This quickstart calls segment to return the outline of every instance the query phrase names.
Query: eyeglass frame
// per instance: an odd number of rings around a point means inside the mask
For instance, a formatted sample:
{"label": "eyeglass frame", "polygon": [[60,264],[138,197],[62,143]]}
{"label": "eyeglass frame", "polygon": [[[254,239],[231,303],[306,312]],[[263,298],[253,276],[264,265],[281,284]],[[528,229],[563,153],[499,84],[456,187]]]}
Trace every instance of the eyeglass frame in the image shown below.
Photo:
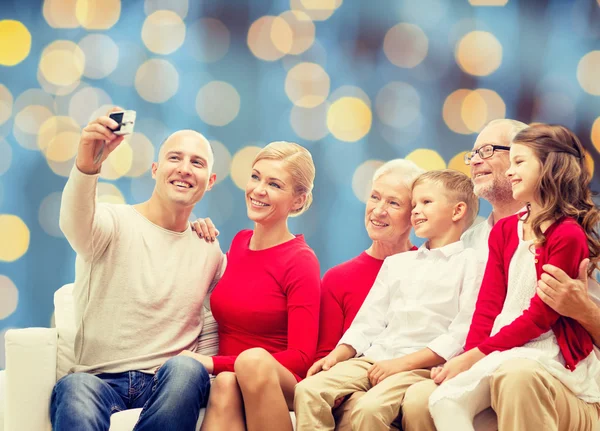
{"label": "eyeglass frame", "polygon": [[[481,159],[486,159],[491,158],[494,154],[496,150],[510,150],[510,147],[506,146],[490,144],[486,144],[475,150],[465,153],[464,157],[464,161],[465,165],[470,166],[471,160],[476,153]],[[492,147],[492,151],[489,156],[483,157],[481,153],[482,149],[487,147]]]}

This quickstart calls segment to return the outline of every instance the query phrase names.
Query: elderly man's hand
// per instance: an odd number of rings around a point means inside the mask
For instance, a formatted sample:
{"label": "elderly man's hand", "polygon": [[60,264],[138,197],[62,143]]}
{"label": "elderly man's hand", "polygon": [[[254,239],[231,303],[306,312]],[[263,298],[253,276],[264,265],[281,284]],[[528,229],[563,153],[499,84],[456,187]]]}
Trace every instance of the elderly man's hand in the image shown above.
{"label": "elderly man's hand", "polygon": [[590,259],[584,259],[581,263],[579,269],[579,274],[577,279],[572,279],[564,271],[557,267],[549,264],[543,266],[544,272],[538,282],[537,292],[541,299],[549,306],[561,315],[580,321],[585,319],[590,307],[595,306],[588,294],[588,283],[587,270]]}

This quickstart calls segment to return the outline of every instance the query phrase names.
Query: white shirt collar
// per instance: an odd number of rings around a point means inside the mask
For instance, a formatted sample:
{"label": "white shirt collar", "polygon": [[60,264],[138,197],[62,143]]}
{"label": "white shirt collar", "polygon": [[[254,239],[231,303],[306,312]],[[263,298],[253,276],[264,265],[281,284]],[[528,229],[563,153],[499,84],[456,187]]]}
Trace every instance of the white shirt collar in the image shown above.
{"label": "white shirt collar", "polygon": [[418,250],[419,253],[439,252],[445,257],[449,257],[464,250],[464,244],[461,240],[448,244],[442,247],[431,250],[427,247],[428,241],[421,245]]}

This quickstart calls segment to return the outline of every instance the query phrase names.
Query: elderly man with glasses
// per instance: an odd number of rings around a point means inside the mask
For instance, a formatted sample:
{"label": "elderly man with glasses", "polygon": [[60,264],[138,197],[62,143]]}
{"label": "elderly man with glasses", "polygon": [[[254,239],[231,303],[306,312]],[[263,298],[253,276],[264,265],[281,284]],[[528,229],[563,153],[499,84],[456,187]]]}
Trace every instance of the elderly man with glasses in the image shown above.
{"label": "elderly man with glasses", "polygon": [[[595,406],[587,404],[576,397],[560,382],[535,362],[527,360],[513,360],[503,365],[492,377],[492,407],[498,415],[498,431],[549,429],[561,431],[574,430],[592,430],[592,425],[600,414]],[[509,167],[509,153],[511,141],[517,133],[529,126],[516,120],[502,119],[490,122],[478,135],[472,151],[465,153],[465,162],[470,168],[475,194],[491,203],[492,211],[486,220],[472,227],[461,238],[467,247],[475,248],[482,260],[488,261],[488,237],[495,223],[500,219],[514,214],[524,207],[526,203],[515,201],[512,196],[512,187],[505,174]],[[593,337],[596,346],[600,345],[600,291],[597,283],[586,276],[587,259],[582,262],[579,279],[573,280],[561,270],[550,265],[544,267],[545,272],[538,288],[538,295],[551,307],[561,314],[573,318],[583,325]],[[437,386],[431,381],[424,381],[410,387],[412,404],[404,406],[403,412],[410,415],[411,429],[435,431],[435,427],[428,410],[428,397]]]}

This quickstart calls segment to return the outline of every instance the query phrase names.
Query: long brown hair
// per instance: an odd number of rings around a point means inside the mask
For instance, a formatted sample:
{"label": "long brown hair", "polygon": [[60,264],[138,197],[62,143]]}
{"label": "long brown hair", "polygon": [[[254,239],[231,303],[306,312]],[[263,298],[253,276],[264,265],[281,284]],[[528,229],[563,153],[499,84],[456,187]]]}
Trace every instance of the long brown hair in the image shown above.
{"label": "long brown hair", "polygon": [[582,227],[585,232],[588,243],[590,260],[592,264],[588,269],[588,277],[597,268],[600,257],[600,237],[597,228],[600,221],[600,213],[593,202],[590,188],[591,174],[585,165],[585,154],[583,146],[575,134],[567,128],[561,125],[533,124],[515,135],[513,143],[523,145],[532,149],[541,163],[541,174],[537,184],[538,198],[541,210],[532,220],[532,229],[536,239],[536,245],[543,245],[547,239],[541,230],[541,226],[544,222],[557,220],[564,216],[574,218]]}

